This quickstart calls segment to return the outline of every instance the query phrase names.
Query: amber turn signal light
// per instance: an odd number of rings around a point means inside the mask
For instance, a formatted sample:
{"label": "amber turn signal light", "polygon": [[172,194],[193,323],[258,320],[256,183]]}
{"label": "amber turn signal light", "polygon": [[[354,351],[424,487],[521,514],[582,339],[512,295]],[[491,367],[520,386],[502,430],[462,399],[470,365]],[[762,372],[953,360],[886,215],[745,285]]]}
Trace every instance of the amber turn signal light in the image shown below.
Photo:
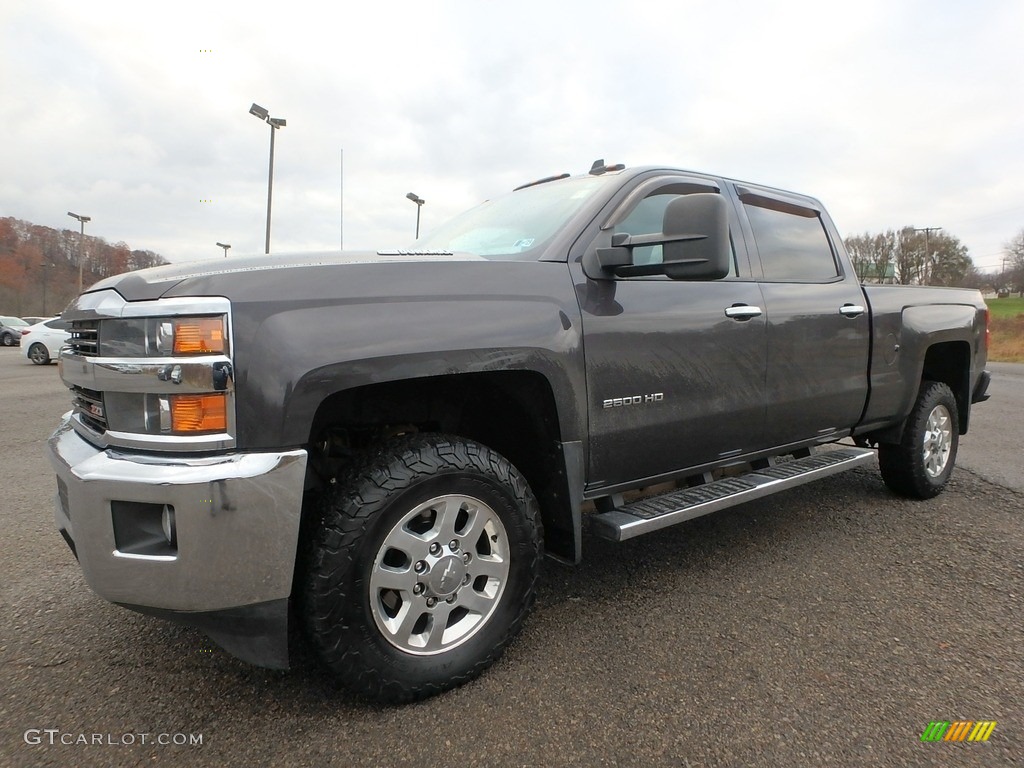
{"label": "amber turn signal light", "polygon": [[227,430],[227,409],[225,393],[186,395],[175,395],[170,397],[171,429],[174,434],[205,432],[223,432]]}
{"label": "amber turn signal light", "polygon": [[224,336],[224,325],[222,317],[199,317],[195,318],[182,318],[174,320],[174,337],[173,350],[174,354],[201,354],[224,353],[225,349]]}

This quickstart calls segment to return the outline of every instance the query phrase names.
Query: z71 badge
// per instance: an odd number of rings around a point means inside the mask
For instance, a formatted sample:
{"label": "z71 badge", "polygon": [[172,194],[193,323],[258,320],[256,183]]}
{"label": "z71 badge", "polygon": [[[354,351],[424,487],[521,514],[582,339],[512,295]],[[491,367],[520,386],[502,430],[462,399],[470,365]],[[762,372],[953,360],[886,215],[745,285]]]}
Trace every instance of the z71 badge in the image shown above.
{"label": "z71 badge", "polygon": [[652,404],[664,401],[664,394],[659,392],[650,394],[606,399],[603,402],[604,409],[644,404]]}

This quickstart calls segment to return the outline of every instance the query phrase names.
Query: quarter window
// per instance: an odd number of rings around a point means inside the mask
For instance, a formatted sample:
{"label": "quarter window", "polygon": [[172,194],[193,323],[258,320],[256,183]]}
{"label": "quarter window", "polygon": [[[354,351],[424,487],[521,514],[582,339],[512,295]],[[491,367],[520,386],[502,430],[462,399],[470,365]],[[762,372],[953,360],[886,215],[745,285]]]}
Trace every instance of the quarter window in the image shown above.
{"label": "quarter window", "polygon": [[814,211],[781,204],[784,210],[746,202],[745,208],[759,252],[765,279],[771,281],[796,281],[823,282],[839,276],[837,264],[829,241],[818,213]]}

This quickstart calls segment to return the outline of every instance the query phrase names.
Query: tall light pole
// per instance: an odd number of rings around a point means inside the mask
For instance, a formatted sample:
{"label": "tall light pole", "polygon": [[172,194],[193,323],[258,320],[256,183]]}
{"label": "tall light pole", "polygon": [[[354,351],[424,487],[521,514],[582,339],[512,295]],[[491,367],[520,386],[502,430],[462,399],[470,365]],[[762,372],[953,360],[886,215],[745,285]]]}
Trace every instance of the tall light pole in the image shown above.
{"label": "tall light pole", "polygon": [[276,130],[286,125],[286,119],[272,118],[267,110],[258,105],[253,103],[249,111],[253,115],[269,124],[271,129],[269,168],[267,213],[266,230],[265,253],[270,254],[271,215],[275,137]]}
{"label": "tall light pole", "polygon": [[83,270],[84,258],[83,254],[84,234],[84,223],[91,221],[91,217],[68,212],[67,215],[78,220],[81,226],[80,232],[79,251],[79,265],[78,290],[79,296],[82,292],[83,288]]}
{"label": "tall light pole", "polygon": [[225,259],[227,256],[227,251],[231,248],[231,244],[225,244],[217,241],[216,245],[224,249],[224,253]]}
{"label": "tall light pole", "polygon": [[411,192],[406,195],[406,197],[417,205],[416,230],[415,238],[419,239],[420,219],[420,211],[425,201],[425,200],[419,197],[415,193]]}

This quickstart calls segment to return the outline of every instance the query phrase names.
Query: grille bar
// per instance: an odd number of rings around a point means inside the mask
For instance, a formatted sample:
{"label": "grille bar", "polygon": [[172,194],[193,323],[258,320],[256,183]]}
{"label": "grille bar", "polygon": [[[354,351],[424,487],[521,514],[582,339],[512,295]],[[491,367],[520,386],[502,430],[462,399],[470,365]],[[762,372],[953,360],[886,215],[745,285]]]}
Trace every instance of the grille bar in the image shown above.
{"label": "grille bar", "polygon": [[99,337],[98,328],[100,323],[96,320],[72,321],[70,328],[71,337],[67,343],[77,354],[85,356],[98,356]]}

